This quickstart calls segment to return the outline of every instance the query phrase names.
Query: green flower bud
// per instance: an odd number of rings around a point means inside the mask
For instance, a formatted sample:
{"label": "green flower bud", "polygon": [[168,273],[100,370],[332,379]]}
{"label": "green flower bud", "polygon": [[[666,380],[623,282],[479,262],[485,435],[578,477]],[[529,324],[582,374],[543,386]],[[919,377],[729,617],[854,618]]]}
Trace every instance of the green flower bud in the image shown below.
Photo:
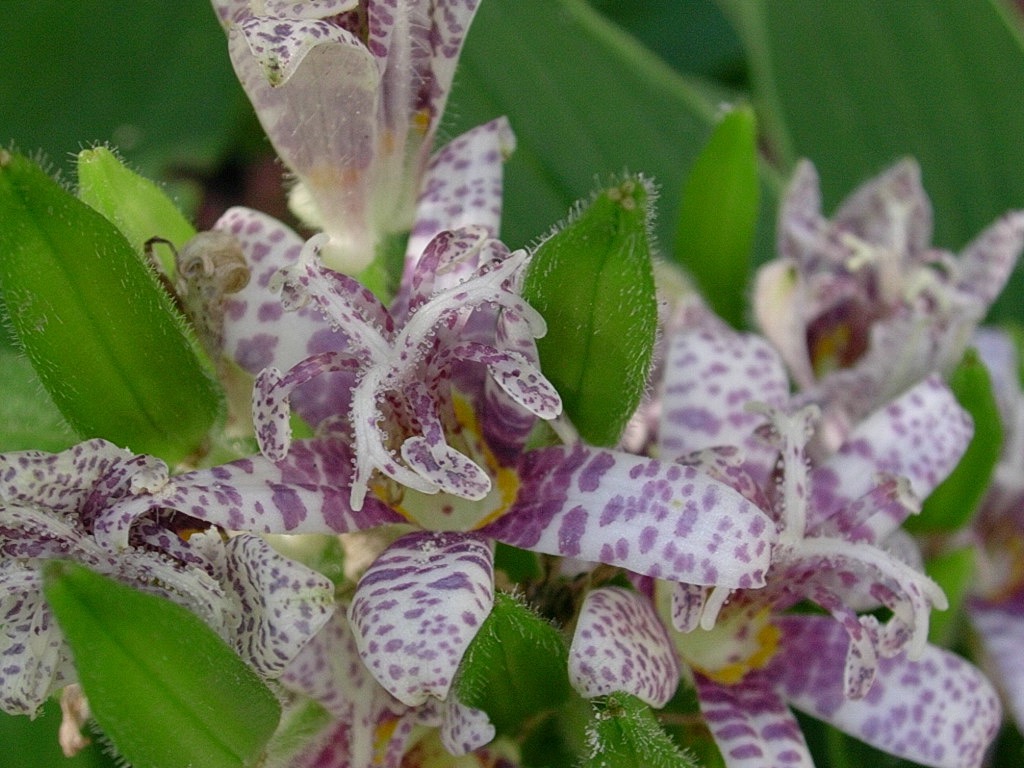
{"label": "green flower bud", "polygon": [[[159,237],[180,251],[196,233],[194,228],[178,209],[174,202],[152,181],[135,173],[125,166],[109,148],[95,147],[78,153],[77,165],[79,198],[116,225],[139,254],[143,254],[147,241]],[[174,259],[172,250],[166,248],[155,251],[160,254],[165,272],[169,275],[174,275]]]}
{"label": "green flower bud", "polygon": [[756,121],[752,108],[742,105],[726,114],[717,125],[690,172],[684,187],[677,225],[674,253],[677,262],[690,272],[708,303],[722,318],[737,328],[743,328],[747,285],[750,274],[753,245],[759,209],[759,187]]}
{"label": "green flower bud", "polygon": [[219,412],[221,399],[217,384],[206,374],[185,333],[184,326],[155,277],[114,224],[70,194],[31,161],[6,151],[0,151],[0,292],[13,329],[41,381],[70,425],[85,437],[102,437],[139,453],[155,454],[173,464],[198,451]]}
{"label": "green flower bud", "polygon": [[44,565],[44,593],[72,651],[78,675],[96,721],[124,758],[135,766],[150,768],[240,768],[256,763],[280,719],[280,705],[265,683],[209,628],[190,611],[161,598],[139,592],[72,562],[52,561]]}
{"label": "green flower bud", "polygon": [[523,297],[546,318],[548,333],[537,342],[543,372],[560,393],[566,412],[586,442],[596,445],[615,445],[644,393],[652,357],[657,325],[657,306],[648,235],[652,193],[642,178],[631,178],[600,191],[592,201],[536,249],[524,278]]}

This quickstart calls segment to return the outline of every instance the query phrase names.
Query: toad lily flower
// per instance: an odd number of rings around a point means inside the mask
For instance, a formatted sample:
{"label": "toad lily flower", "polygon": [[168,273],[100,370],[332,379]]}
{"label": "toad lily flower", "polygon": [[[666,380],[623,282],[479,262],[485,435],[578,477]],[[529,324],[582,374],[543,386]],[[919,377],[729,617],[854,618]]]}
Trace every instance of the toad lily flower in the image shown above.
{"label": "toad lily flower", "polygon": [[[939,378],[930,377],[860,423],[834,455],[816,466],[809,466],[804,449],[818,416],[813,406],[791,412],[782,362],[762,338],[738,334],[716,323],[673,337],[667,357],[659,440],[662,456],[707,466],[770,514],[780,533],[763,590],[656,584],[654,599],[673,642],[656,625],[656,613],[646,594],[619,590],[585,602],[570,657],[574,683],[587,696],[619,688],[661,705],[671,694],[639,671],[671,668],[670,652],[690,669],[704,716],[729,768],[775,765],[813,766],[791,705],[882,749],[933,766],[978,766],[998,726],[1001,710],[989,683],[966,661],[926,644],[929,609],[946,607],[944,595],[928,578],[881,545],[957,462],[972,435],[969,421]],[[786,614],[786,610],[805,600],[832,615]],[[892,613],[886,624],[858,610],[882,605]],[[601,625],[614,628],[615,644],[592,629]],[[766,438],[773,452],[761,449]]]}
{"label": "toad lily flower", "polygon": [[[730,486],[693,467],[575,444],[526,451],[526,440],[536,419],[554,420],[560,411],[559,396],[537,368],[533,338],[544,331],[543,320],[515,292],[526,253],[513,253],[478,228],[441,232],[425,247],[396,303],[405,315],[396,316],[352,278],[322,267],[315,256],[323,240],[314,237],[280,279],[287,305],[311,304],[324,313],[321,330],[347,338],[345,347],[315,354],[284,372],[269,367],[258,379],[253,414],[265,455],[175,477],[147,503],[182,511],[232,529],[279,533],[346,532],[393,524],[408,532],[390,544],[362,576],[348,613],[365,665],[384,688],[408,707],[443,701],[447,718],[441,735],[452,752],[464,752],[486,742],[491,732],[480,712],[452,707],[447,697],[463,653],[493,606],[493,539],[534,551],[612,564],[642,574],[696,585],[753,588],[761,587],[775,533],[767,515]],[[340,371],[351,373],[345,420],[324,419],[317,438],[291,441],[287,428],[289,396],[315,376]],[[473,264],[471,276],[445,287],[442,281],[448,268],[464,271]],[[124,511],[126,520],[145,506]]]}
{"label": "toad lily flower", "polygon": [[358,273],[372,261],[381,242],[387,235],[407,232],[413,223],[414,207],[465,36],[479,1],[411,0],[398,3],[381,0],[214,0],[213,4],[228,34],[231,60],[263,126],[280,157],[299,181],[291,199],[298,212],[331,237],[324,251],[328,266],[349,273]]}
{"label": "toad lily flower", "polygon": [[779,258],[758,272],[754,300],[756,316],[762,329],[782,355],[797,385],[825,406],[825,450],[833,449],[853,423],[934,371],[948,373],[960,359],[974,329],[1005,284],[1024,245],[1024,211],[1009,213],[980,234],[959,256],[931,247],[932,213],[915,161],[906,159],[861,187],[841,205],[830,221],[822,217],[818,177],[808,161],[799,163],[782,203],[779,220]]}
{"label": "toad lily flower", "polygon": [[108,536],[115,508],[160,488],[167,480],[167,467],[159,459],[134,455],[102,440],[87,441],[58,454],[25,451],[0,455],[0,616],[0,708],[9,713],[33,714],[52,692],[76,680],[69,649],[42,594],[41,565],[49,559],[72,559],[135,588],[172,600],[196,613],[264,677],[274,678],[331,616],[334,593],[328,580],[272,551],[259,537],[243,534],[223,542],[218,532],[194,532],[186,539],[177,532],[194,528],[197,522],[161,511],[136,520],[116,545]]}

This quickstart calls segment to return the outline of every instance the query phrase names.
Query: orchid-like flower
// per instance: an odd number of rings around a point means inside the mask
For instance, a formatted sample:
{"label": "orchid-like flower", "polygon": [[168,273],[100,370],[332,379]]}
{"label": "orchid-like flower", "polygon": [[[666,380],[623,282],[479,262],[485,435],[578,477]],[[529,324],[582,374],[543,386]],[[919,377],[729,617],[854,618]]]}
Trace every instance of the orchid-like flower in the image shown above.
{"label": "orchid-like flower", "polygon": [[134,455],[102,440],[87,441],[58,454],[29,451],[0,454],[0,616],[0,708],[9,713],[33,715],[51,693],[77,679],[68,646],[42,594],[41,564],[50,559],[72,559],[135,588],[170,599],[196,613],[264,677],[273,679],[332,615],[333,590],[328,580],[274,552],[261,538],[243,533],[224,542],[216,531],[188,530],[207,527],[182,515],[158,511],[135,520],[124,539],[114,544],[107,535],[114,508],[139,496],[147,496],[167,482],[167,466],[156,458]]}
{"label": "orchid-like flower", "polygon": [[825,422],[819,438],[827,453],[842,441],[849,428],[872,411],[935,371],[947,374],[960,359],[975,328],[1005,284],[1024,245],[1024,210],[1007,214],[984,231],[957,256],[931,246],[932,214],[916,162],[908,158],[862,186],[838,208],[831,220],[823,218],[817,174],[808,161],[799,163],[781,206],[778,231],[779,258],[759,270],[753,304],[760,327],[782,355],[799,388],[825,407]]}
{"label": "orchid-like flower", "polygon": [[[783,363],[763,338],[733,332],[715,321],[673,337],[669,343],[658,443],[662,458],[704,467],[731,484],[770,516],[779,531],[765,588],[753,590],[657,583],[652,594],[605,587],[587,595],[570,653],[571,675],[578,690],[588,697],[623,689],[659,707],[673,694],[667,682],[676,657],[692,677],[705,718],[729,768],[775,765],[812,766],[810,754],[790,707],[798,708],[886,751],[933,766],[978,766],[998,727],[1001,713],[993,689],[977,670],[958,657],[927,644],[928,611],[947,606],[943,592],[902,555],[883,546],[909,513],[955,466],[971,437],[971,423],[940,379],[931,376],[861,422],[832,456],[812,467],[804,450],[819,418],[815,406],[792,409]],[[831,616],[786,611],[801,602],[814,603]],[[886,622],[859,611],[880,606],[892,614]]]}
{"label": "orchid-like flower", "polygon": [[979,637],[1009,709],[1019,727],[1024,728],[1024,661],[1020,653],[1024,638],[1024,393],[1021,389],[1017,349],[1008,334],[983,328],[973,340],[991,374],[1003,424],[1003,450],[992,481],[973,525],[979,561],[972,595],[966,604],[967,613]]}
{"label": "orchid-like flower", "polygon": [[373,260],[381,243],[387,236],[407,232],[412,225],[415,204],[465,36],[479,0],[294,0],[212,0],[228,36],[231,61],[275,149],[297,179],[291,202],[300,214],[331,237],[324,251],[328,266],[349,273],[359,272]]}
{"label": "orchid-like flower", "polygon": [[[311,239],[297,261],[283,271],[283,290],[290,305],[305,297],[325,313],[324,324],[349,340],[345,348],[313,355],[284,373],[270,367],[258,378],[253,417],[266,455],[176,477],[147,503],[185,512],[232,529],[273,533],[344,532],[396,524],[401,535],[364,572],[348,611],[361,657],[377,681],[405,706],[443,705],[442,739],[453,753],[467,752],[494,736],[483,714],[448,699],[460,659],[493,605],[493,539],[534,551],[608,563],[645,575],[696,585],[753,588],[761,586],[775,532],[766,515],[740,493],[696,468],[578,444],[525,451],[526,439],[536,419],[554,419],[561,409],[558,395],[536,367],[532,339],[543,331],[543,321],[514,290],[527,253],[514,253],[476,229],[438,234],[428,245],[397,305],[408,308],[404,324],[354,279],[322,267],[315,257],[321,240]],[[309,379],[337,369],[353,372],[348,415],[341,426],[325,420],[318,438],[290,442],[287,426],[289,394]],[[466,261],[477,265],[470,278],[436,291],[435,276]],[[125,524],[146,506],[125,510]]]}

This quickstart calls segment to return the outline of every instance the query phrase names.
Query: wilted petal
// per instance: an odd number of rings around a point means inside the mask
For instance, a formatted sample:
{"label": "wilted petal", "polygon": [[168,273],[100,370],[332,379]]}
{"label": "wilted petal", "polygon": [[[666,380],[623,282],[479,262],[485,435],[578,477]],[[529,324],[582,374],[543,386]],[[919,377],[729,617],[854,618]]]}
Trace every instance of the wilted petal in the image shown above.
{"label": "wilted petal", "polygon": [[240,653],[264,676],[270,678],[278,676],[299,651],[327,622],[334,610],[334,587],[330,580],[302,565],[283,557],[257,536],[244,533],[230,539],[226,545],[226,581],[234,590],[240,602],[239,624],[235,631],[235,644]]}
{"label": "wilted petal", "polygon": [[755,587],[762,585],[777,531],[767,516],[736,491],[690,467],[577,444],[526,453],[518,469],[521,485],[517,499],[504,516],[479,532],[524,549],[616,565],[644,575],[692,584]]}
{"label": "wilted petal", "polygon": [[798,722],[782,698],[769,682],[756,674],[748,676],[740,685],[719,685],[697,673],[695,680],[702,713],[728,768],[765,768],[769,766],[800,768],[815,768]]}
{"label": "wilted petal", "polygon": [[63,636],[42,594],[41,578],[37,572],[25,570],[12,559],[0,563],[0,616],[4,616],[0,629],[0,710],[8,713],[34,716],[51,692],[76,677]]}
{"label": "wilted petal", "polygon": [[981,765],[986,751],[998,729],[1001,717],[999,701],[990,683],[971,665],[954,654],[928,645],[919,661],[909,661],[905,655],[880,660],[874,685],[866,697],[854,701],[843,697],[841,687],[848,639],[841,627],[828,619],[811,616],[780,617],[784,649],[763,674],[777,678],[787,700],[794,706],[886,752],[937,768],[975,768]]}
{"label": "wilted petal", "polygon": [[581,607],[569,654],[569,677],[574,688],[587,698],[623,691],[636,696],[652,706],[660,708],[670,700],[679,682],[679,666],[675,649],[650,600],[636,592],[614,587],[606,587],[589,591]]}
{"label": "wilted petal", "polygon": [[349,613],[359,651],[370,671],[385,688],[403,703],[412,706],[422,704],[432,697],[441,700],[446,698],[463,655],[493,606],[493,556],[488,545],[476,537],[451,534],[413,533],[396,540],[370,567],[359,582]]}

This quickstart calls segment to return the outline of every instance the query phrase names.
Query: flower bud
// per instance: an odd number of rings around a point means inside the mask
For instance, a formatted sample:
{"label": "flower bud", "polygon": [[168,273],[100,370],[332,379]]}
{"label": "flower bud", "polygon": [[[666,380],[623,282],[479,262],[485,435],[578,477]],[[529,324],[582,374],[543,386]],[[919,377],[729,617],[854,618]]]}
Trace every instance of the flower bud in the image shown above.
{"label": "flower bud", "polygon": [[523,297],[543,315],[549,332],[537,342],[543,372],[561,394],[565,411],[585,441],[595,445],[615,445],[645,391],[657,326],[657,305],[648,236],[652,192],[642,178],[634,177],[601,191],[561,229],[539,245],[530,262],[523,284]]}
{"label": "flower bud", "polygon": [[678,219],[674,249],[675,258],[694,278],[709,305],[724,319],[736,328],[743,328],[753,245],[759,210],[759,186],[756,121],[752,107],[741,106],[724,115],[697,159],[685,183]]}

